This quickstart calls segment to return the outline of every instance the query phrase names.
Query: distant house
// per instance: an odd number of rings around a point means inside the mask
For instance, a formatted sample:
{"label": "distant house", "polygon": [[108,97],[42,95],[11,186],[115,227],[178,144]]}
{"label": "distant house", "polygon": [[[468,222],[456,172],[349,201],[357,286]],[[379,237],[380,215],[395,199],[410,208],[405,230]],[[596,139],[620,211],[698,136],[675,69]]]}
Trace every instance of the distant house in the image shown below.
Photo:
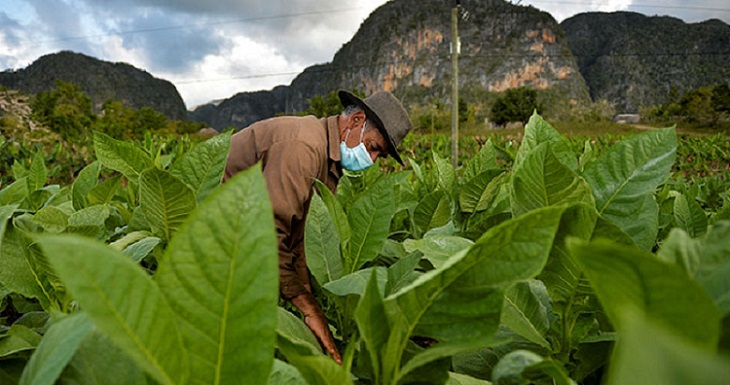
{"label": "distant house", "polygon": [[613,121],[620,124],[633,123],[639,123],[640,121],[640,115],[638,114],[619,114],[614,117]]}

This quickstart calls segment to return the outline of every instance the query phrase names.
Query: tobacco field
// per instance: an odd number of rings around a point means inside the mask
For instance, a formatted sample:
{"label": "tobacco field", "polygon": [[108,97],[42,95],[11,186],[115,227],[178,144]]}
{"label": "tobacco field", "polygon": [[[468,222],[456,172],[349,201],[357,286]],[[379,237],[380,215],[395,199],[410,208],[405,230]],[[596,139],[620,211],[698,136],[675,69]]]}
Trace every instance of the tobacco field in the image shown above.
{"label": "tobacco field", "polygon": [[[535,113],[517,147],[488,140],[478,144],[457,169],[433,146],[408,153],[408,167],[383,172],[379,167],[343,177],[335,195],[316,182],[305,234],[307,259],[318,297],[343,356],[342,367],[326,356],[297,312],[279,300],[276,233],[261,168],[255,167],[220,185],[231,133],[166,150],[160,143],[119,141],[95,132],[90,162],[68,183],[53,182],[54,162],[40,150],[15,163],[0,194],[0,384],[362,384],[385,385],[408,384],[664,384],[730,384],[730,191],[723,148],[711,146],[716,137],[690,143],[718,152],[716,164],[691,164],[699,157],[680,142],[674,127],[651,130],[603,145],[588,141],[576,146]],[[692,179],[719,170],[714,178]]]}

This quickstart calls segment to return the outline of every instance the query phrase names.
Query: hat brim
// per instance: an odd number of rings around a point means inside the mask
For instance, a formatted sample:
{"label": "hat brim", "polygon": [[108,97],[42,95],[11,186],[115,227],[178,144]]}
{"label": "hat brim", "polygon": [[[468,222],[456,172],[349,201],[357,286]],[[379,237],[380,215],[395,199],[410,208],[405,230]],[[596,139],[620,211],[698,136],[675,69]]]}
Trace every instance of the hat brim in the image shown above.
{"label": "hat brim", "polygon": [[367,117],[373,121],[377,125],[378,129],[383,136],[389,143],[388,150],[389,155],[393,157],[399,164],[404,165],[404,163],[399,154],[396,146],[393,140],[387,131],[381,119],[367,104],[367,103],[355,95],[345,90],[339,90],[338,95],[342,105],[346,108],[351,105],[357,105],[363,109]]}

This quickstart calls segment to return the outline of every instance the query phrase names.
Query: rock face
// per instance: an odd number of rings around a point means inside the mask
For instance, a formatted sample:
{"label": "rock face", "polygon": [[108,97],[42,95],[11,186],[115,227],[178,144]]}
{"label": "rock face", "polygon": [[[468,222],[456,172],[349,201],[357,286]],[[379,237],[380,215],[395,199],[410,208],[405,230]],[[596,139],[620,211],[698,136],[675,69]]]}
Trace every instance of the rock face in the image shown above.
{"label": "rock face", "polygon": [[688,24],[678,19],[669,17],[652,17],[630,12],[584,13],[565,20],[561,24],[566,34],[568,44],[576,59],[593,99],[605,99],[616,104],[618,112],[638,112],[639,108],[668,102],[673,95],[680,95],[689,90],[724,83],[730,79],[730,26],[718,20],[711,20],[700,23]]}
{"label": "rock face", "polygon": [[[393,92],[407,105],[449,101],[451,92],[451,19],[453,3],[440,0],[395,0],[387,3],[377,9],[363,22],[355,36],[336,53],[331,63],[309,67],[287,87],[275,89],[270,97],[263,92],[240,94],[217,106],[205,106],[193,113],[193,118],[197,120],[206,113],[209,117],[201,120],[218,129],[230,126],[240,128],[245,119],[240,117],[240,113],[254,112],[260,116],[304,110],[308,107],[307,100],[318,95],[326,95],[340,88],[363,91],[366,95],[381,89]],[[549,92],[553,104],[567,104],[570,100],[588,101],[588,92],[577,65],[564,41],[562,29],[550,15],[531,7],[517,6],[502,0],[464,0],[459,15],[459,31],[461,46],[459,61],[460,96],[470,103],[480,103],[492,92],[500,92],[513,87],[526,86]],[[247,106],[231,106],[245,102]]]}
{"label": "rock face", "polygon": [[245,127],[254,122],[268,118],[287,111],[286,103],[289,87],[283,86],[279,86],[270,91],[264,91],[240,93],[215,105],[211,104],[203,105],[197,108],[189,114],[189,118],[195,121],[205,122],[210,126],[220,131],[229,127],[240,128]]}
{"label": "rock face", "polygon": [[146,72],[124,63],[112,63],[103,61],[78,53],[65,51],[43,56],[23,70],[0,72],[0,84],[13,89],[18,89],[29,94],[34,94],[48,91],[56,87],[56,81],[60,80],[78,85],[92,100],[96,108],[100,108],[103,103],[109,99],[116,99],[130,107],[136,108],[149,107],[168,116],[170,119],[187,119],[187,112],[184,102],[174,85],[168,81],[155,78]]}

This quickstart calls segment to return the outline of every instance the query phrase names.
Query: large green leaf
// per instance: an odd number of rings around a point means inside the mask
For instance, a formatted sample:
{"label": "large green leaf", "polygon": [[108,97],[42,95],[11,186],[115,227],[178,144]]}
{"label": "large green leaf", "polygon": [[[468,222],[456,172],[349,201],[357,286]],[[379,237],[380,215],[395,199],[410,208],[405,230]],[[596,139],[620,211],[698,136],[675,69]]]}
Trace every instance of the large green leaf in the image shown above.
{"label": "large green leaf", "polygon": [[134,385],[159,384],[147,376],[124,351],[115,345],[97,329],[93,328],[77,348],[74,355],[57,382],[58,385],[86,385],[90,384],[121,385],[136,384]]}
{"label": "large green leaf", "polygon": [[29,194],[28,187],[27,189],[26,177],[16,181],[0,190],[0,206],[15,204],[21,203]]}
{"label": "large green leaf", "polygon": [[575,385],[575,382],[569,378],[564,368],[554,361],[545,359],[531,351],[523,350],[516,350],[507,354],[498,362],[493,371],[492,379],[494,385],[510,385],[540,383],[536,380],[546,381],[546,377],[550,379],[548,383],[559,385]]}
{"label": "large green leaf", "polygon": [[395,205],[393,193],[393,181],[389,178],[382,178],[366,192],[361,195],[353,204],[350,210],[347,214],[351,232],[349,254],[349,258],[346,262],[346,272],[350,273],[356,271],[365,263],[375,258],[381,250],[389,233],[391,221],[395,213]]}
{"label": "large green leaf", "polygon": [[582,203],[592,206],[594,203],[590,188],[584,180],[578,176],[555,156],[552,149],[547,143],[536,145],[530,152],[524,154],[520,163],[515,168],[512,174],[511,202],[513,215],[518,216],[535,209],[552,205]]}
{"label": "large green leaf", "polygon": [[72,185],[72,200],[74,209],[79,210],[87,206],[88,202],[88,194],[93,187],[97,185],[101,168],[101,163],[98,161],[94,161],[81,170]]}
{"label": "large green leaf", "polygon": [[129,179],[136,182],[143,171],[153,166],[153,162],[150,156],[140,147],[131,142],[127,142],[116,140],[102,133],[94,131],[94,148],[97,159],[106,167],[116,171],[120,172]]}
{"label": "large green leaf", "polygon": [[302,355],[323,355],[322,350],[315,336],[306,324],[301,320],[285,309],[278,307],[277,320],[277,335],[278,345],[288,352],[295,351]]}
{"label": "large green leaf", "polygon": [[730,282],[727,278],[730,274],[730,221],[719,221],[710,227],[705,237],[692,238],[683,230],[676,228],[672,230],[657,254],[661,259],[679,266],[698,282],[710,295],[723,316],[730,314]]}
{"label": "large green leaf", "polygon": [[81,343],[87,336],[92,329],[92,324],[84,313],[79,313],[67,317],[53,324],[44,336],[25,368],[19,384],[24,385],[53,385],[73,356]]}
{"label": "large green leaf", "polygon": [[265,383],[271,369],[275,340],[276,309],[278,296],[277,244],[271,207],[261,169],[257,166],[238,174],[219,189],[212,193],[189,218],[169,244],[155,277],[162,291],[176,313],[186,349],[190,352],[191,382],[205,384],[249,383],[254,384]]}
{"label": "large green leaf", "polygon": [[3,359],[18,353],[32,351],[37,347],[41,340],[41,336],[29,328],[18,324],[14,324],[7,330],[7,334],[0,338],[0,359]]}
{"label": "large green leaf", "polygon": [[24,235],[22,231],[12,226],[8,226],[5,230],[0,251],[0,281],[8,289],[29,298],[37,298],[44,308],[50,310],[52,299],[51,288],[47,276],[36,270],[35,266],[32,262],[31,248],[31,241]]}
{"label": "large green leaf", "polygon": [[47,173],[44,162],[44,158],[43,153],[39,151],[33,157],[26,181],[28,190],[31,193],[44,187],[47,180]]}
{"label": "large green leaf", "polygon": [[351,230],[347,215],[345,212],[343,207],[331,190],[330,190],[320,181],[316,180],[315,182],[323,202],[327,208],[334,224],[339,238],[342,258],[349,258],[349,255],[347,247],[349,244],[351,236]]}
{"label": "large green leaf", "polygon": [[463,250],[472,246],[474,242],[463,237],[448,235],[443,236],[429,236],[419,240],[406,239],[403,243],[406,251],[410,253],[417,251],[421,252],[424,258],[437,268],[441,267],[450,257]]}
{"label": "large green leaf", "polygon": [[640,312],[630,310],[621,315],[623,328],[610,365],[607,385],[638,385],[651,384],[674,385],[726,385],[730,376],[730,360],[726,357],[720,357],[698,348],[678,337],[658,324],[642,316]]}
{"label": "large green leaf", "polygon": [[217,135],[206,141],[198,144],[184,156],[185,157],[171,166],[170,172],[189,187],[194,193],[198,202],[202,201],[216,189],[220,184],[224,172],[230,144],[230,132],[225,134]]}
{"label": "large green leaf", "polygon": [[158,381],[164,384],[181,384],[188,375],[187,353],[183,346],[175,315],[157,286],[143,269],[121,253],[99,242],[73,235],[63,236],[39,236],[39,243],[71,294],[98,328],[120,347],[141,367]]}
{"label": "large green leaf", "polygon": [[705,234],[707,230],[708,222],[707,215],[697,201],[689,198],[683,194],[677,194],[674,201],[674,217],[678,227],[683,229],[693,238],[701,236]]}
{"label": "large green leaf", "polygon": [[558,160],[569,169],[575,171],[578,167],[576,156],[568,143],[554,128],[535,112],[530,118],[525,128],[525,135],[520,144],[515,161],[514,169],[521,165],[527,155],[540,145],[545,143],[549,144]]}
{"label": "large green leaf", "polygon": [[451,219],[451,201],[447,194],[441,190],[437,190],[426,195],[417,205],[413,213],[413,222],[418,236],[421,236],[431,229],[445,225]]}
{"label": "large green leaf", "polygon": [[305,230],[305,250],[308,268],[319,284],[322,285],[342,277],[343,269],[339,236],[334,222],[320,195],[314,194],[310,203]]}
{"label": "large green leaf", "polygon": [[36,213],[33,217],[33,221],[41,226],[45,231],[55,233],[63,232],[67,228],[68,224],[69,215],[65,212],[56,206],[46,206],[36,212]]}
{"label": "large green leaf", "polygon": [[267,385],[308,385],[297,369],[289,364],[275,358],[271,374],[268,379]]}
{"label": "large green leaf", "polygon": [[[518,281],[528,279],[538,274],[546,262],[564,207],[551,207],[533,211],[519,218],[504,223],[490,230],[469,249],[453,256],[441,268],[427,272],[410,285],[384,300],[384,306],[390,331],[386,346],[379,345],[383,338],[372,338],[368,350],[380,353],[381,373],[384,383],[393,383],[421,366],[456,353],[488,344],[493,338],[499,324],[504,292],[507,287]],[[399,368],[403,352],[411,335],[433,338],[440,342],[412,358],[403,368]],[[385,327],[380,319],[377,324],[367,324],[360,319],[359,328]]]}
{"label": "large green leaf", "polygon": [[445,192],[451,197],[454,192],[456,181],[456,177],[454,168],[450,162],[440,156],[434,151],[432,151],[432,158],[437,172],[438,180],[438,185],[441,190]]}
{"label": "large green leaf", "polygon": [[552,348],[545,337],[550,328],[551,324],[552,309],[547,291],[544,284],[538,280],[531,280],[526,282],[519,282],[508,290],[505,295],[504,306],[502,312],[502,323],[518,334],[522,336],[528,340],[548,349]]}
{"label": "large green leaf", "polygon": [[574,240],[569,245],[572,254],[576,259],[592,285],[607,315],[618,331],[622,331],[621,316],[626,306],[633,306],[644,312],[647,316],[697,345],[709,350],[715,350],[719,337],[720,315],[712,300],[697,282],[693,280],[678,266],[661,261],[652,255],[633,247],[628,247],[604,240],[589,242]]}
{"label": "large green leaf", "polygon": [[649,250],[654,244],[658,229],[658,207],[652,196],[658,186],[668,178],[675,158],[677,143],[675,128],[670,128],[655,130],[640,134],[625,140],[611,148],[595,161],[586,166],[583,176],[592,188],[599,214],[617,225],[634,239],[639,247]]}
{"label": "large green leaf", "polygon": [[497,161],[497,151],[490,137],[487,141],[474,156],[467,161],[463,168],[464,170],[462,175],[462,179],[469,180],[481,174],[490,170],[498,170],[499,168]]}
{"label": "large green leaf", "polygon": [[121,176],[118,176],[107,179],[101,183],[91,188],[88,193],[88,205],[106,204],[110,203],[112,199],[121,185]]}
{"label": "large green leaf", "polygon": [[[490,205],[498,193],[500,185],[500,179],[496,179],[502,172],[501,170],[495,169],[489,169],[468,180],[461,188],[459,194],[459,204],[461,211],[469,213],[484,210]],[[496,180],[496,184],[492,182]]]}
{"label": "large green leaf", "polygon": [[140,206],[154,234],[165,240],[169,241],[174,233],[196,206],[196,199],[190,188],[168,172],[156,168],[152,168],[143,172],[140,177]]}

